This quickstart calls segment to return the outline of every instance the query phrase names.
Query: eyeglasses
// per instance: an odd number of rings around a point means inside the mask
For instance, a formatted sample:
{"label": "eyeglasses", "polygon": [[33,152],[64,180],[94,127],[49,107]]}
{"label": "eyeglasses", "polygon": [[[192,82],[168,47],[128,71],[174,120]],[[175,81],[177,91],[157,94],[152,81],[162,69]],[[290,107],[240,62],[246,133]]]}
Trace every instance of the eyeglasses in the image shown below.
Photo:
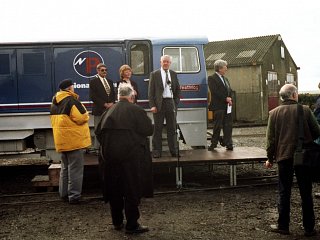
{"label": "eyeglasses", "polygon": [[106,72],[108,70],[106,69],[100,69],[101,72]]}

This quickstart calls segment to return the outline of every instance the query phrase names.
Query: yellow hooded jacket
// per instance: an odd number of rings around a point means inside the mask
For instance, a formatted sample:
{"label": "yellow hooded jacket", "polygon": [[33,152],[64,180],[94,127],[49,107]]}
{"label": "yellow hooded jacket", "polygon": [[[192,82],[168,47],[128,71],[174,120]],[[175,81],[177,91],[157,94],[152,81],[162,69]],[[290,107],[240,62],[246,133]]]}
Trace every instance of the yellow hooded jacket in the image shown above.
{"label": "yellow hooded jacket", "polygon": [[55,146],[57,152],[62,152],[85,148],[91,145],[91,140],[88,122],[89,120],[89,115],[84,105],[78,100],[79,96],[74,92],[65,90],[61,90],[54,96],[53,101],[51,107],[50,116]]}

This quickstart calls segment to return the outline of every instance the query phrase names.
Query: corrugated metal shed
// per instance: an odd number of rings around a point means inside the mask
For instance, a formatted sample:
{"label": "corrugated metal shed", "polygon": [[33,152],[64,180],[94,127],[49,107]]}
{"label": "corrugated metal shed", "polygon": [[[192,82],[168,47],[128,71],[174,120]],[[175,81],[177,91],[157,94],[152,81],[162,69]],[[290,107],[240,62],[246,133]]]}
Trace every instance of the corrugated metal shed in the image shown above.
{"label": "corrugated metal shed", "polygon": [[220,41],[209,42],[204,48],[205,55],[207,68],[213,68],[214,60],[221,59],[228,61],[228,66],[254,65],[262,64],[263,59],[265,55],[273,44],[277,41],[281,41],[282,39],[279,33],[275,35],[262,36],[256,37],[239,39]]}

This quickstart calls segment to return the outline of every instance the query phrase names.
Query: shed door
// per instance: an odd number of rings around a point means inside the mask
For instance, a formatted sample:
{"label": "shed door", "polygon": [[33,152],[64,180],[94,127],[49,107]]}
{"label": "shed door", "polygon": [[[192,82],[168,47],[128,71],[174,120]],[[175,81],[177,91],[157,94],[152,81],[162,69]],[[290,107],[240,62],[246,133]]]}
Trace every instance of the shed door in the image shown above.
{"label": "shed door", "polygon": [[275,108],[279,105],[279,83],[277,77],[277,73],[275,72],[268,72],[268,109],[269,111]]}

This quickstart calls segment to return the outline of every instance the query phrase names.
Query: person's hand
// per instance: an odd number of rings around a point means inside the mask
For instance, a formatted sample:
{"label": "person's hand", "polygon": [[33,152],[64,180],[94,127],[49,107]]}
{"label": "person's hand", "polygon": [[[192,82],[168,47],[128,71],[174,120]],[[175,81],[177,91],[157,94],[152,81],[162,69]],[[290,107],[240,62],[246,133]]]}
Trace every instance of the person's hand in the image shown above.
{"label": "person's hand", "polygon": [[226,100],[226,101],[231,107],[232,103],[232,98],[231,97],[227,97]]}
{"label": "person's hand", "polygon": [[152,113],[157,113],[157,108],[156,107],[152,107],[151,110]]}
{"label": "person's hand", "polygon": [[264,165],[265,165],[265,167],[269,169],[270,168],[272,168],[273,164],[274,163],[272,163],[268,160],[267,160]]}

